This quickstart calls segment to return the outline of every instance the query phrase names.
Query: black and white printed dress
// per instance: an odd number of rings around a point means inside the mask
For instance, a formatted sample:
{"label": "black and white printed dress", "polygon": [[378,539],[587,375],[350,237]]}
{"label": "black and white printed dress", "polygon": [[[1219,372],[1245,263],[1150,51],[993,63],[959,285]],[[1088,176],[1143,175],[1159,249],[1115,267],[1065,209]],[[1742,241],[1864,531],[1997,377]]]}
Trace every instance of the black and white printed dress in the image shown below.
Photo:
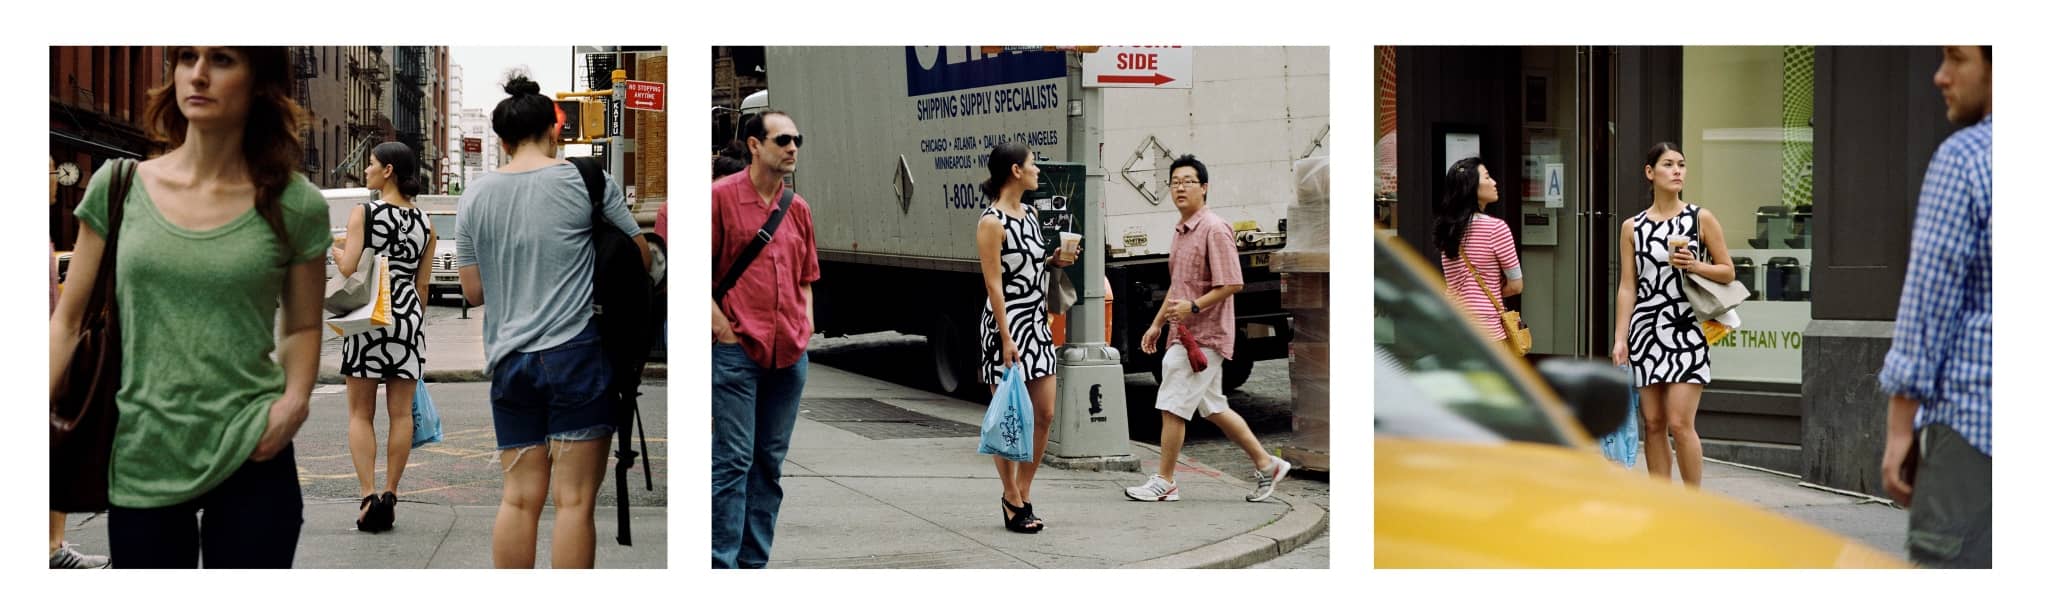
{"label": "black and white printed dress", "polygon": [[1662,222],[1651,221],[1647,210],[1634,218],[1633,242],[1636,274],[1636,303],[1630,319],[1627,345],[1634,383],[1638,387],[1667,383],[1690,383],[1705,384],[1710,382],[1708,343],[1681,288],[1680,271],[1670,265],[1669,237],[1681,235],[1689,238],[1696,255],[1701,249],[1697,205],[1686,204],[1679,214]]}
{"label": "black and white printed dress", "polygon": [[423,305],[415,284],[417,271],[427,263],[423,257],[430,229],[426,215],[416,208],[396,206],[380,200],[370,204],[366,222],[365,250],[358,267],[374,266],[370,259],[377,253],[388,257],[391,278],[393,325],[343,338],[342,376],[372,379],[418,379],[423,372]]}
{"label": "black and white printed dress", "polygon": [[[1014,217],[992,206],[984,210],[982,217],[995,216],[1003,223],[1004,236],[999,255],[1006,316],[1011,338],[1019,353],[1018,360],[1027,380],[1053,374],[1057,362],[1048,324],[1046,297],[1048,274],[1044,260],[1048,245],[1042,235],[1035,209],[1026,207],[1024,217]],[[1002,346],[991,308],[985,299],[981,314],[983,382],[999,383],[1003,377]]]}

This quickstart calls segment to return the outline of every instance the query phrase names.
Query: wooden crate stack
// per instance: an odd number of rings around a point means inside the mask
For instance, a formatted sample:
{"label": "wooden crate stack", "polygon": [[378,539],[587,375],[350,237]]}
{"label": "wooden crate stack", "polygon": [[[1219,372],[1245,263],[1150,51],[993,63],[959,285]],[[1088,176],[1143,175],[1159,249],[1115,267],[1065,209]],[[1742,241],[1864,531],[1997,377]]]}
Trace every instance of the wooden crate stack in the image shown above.
{"label": "wooden crate stack", "polygon": [[1290,206],[1288,247],[1272,256],[1271,270],[1282,274],[1282,307],[1290,312],[1292,333],[1289,368],[1293,407],[1293,440],[1280,454],[1298,469],[1329,472],[1330,431],[1329,412],[1329,319],[1328,158],[1311,158],[1296,163],[1297,202]]}

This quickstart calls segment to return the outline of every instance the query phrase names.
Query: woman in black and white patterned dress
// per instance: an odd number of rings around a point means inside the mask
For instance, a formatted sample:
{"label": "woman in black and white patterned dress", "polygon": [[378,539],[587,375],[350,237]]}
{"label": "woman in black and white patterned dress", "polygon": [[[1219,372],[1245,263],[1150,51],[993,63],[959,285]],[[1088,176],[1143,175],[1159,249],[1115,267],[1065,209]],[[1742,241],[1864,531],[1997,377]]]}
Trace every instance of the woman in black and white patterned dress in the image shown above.
{"label": "woman in black and white patterned dress", "polygon": [[996,467],[1003,484],[1003,517],[1007,530],[1032,534],[1044,528],[1031,506],[1031,485],[1046,445],[1054,410],[1056,350],[1052,342],[1045,303],[1048,279],[1046,265],[1063,266],[1071,264],[1078,253],[1050,253],[1035,211],[1021,204],[1024,192],[1037,188],[1039,172],[1030,150],[1018,142],[994,147],[987,162],[991,178],[980,186],[992,202],[977,222],[976,237],[987,300],[982,309],[982,378],[993,390],[1002,379],[1005,369],[1022,369],[1034,410],[1034,442],[1032,463],[1013,462],[996,455]]}
{"label": "woman in black and white patterned dress", "polygon": [[[1711,381],[1708,343],[1681,288],[1681,276],[1689,272],[1724,283],[1734,281],[1735,271],[1730,263],[1720,225],[1711,212],[1679,199],[1686,173],[1684,156],[1673,143],[1658,143],[1646,157],[1645,173],[1653,188],[1653,206],[1624,222],[1620,237],[1624,249],[1616,302],[1616,341],[1610,355],[1616,366],[1630,366],[1634,385],[1639,388],[1645,433],[1644,450],[1649,474],[1668,480],[1674,449],[1681,478],[1687,486],[1699,487],[1703,461],[1700,439],[1693,425],[1704,385]],[[1703,246],[1711,260],[1696,257]]]}
{"label": "woman in black and white patterned dress", "polygon": [[[415,154],[403,143],[385,142],[372,150],[365,173],[369,185],[381,198],[352,211],[346,242],[336,248],[337,270],[346,277],[361,267],[371,267],[376,254],[387,258],[390,270],[392,325],[344,338],[341,374],[345,377],[349,407],[349,447],[362,495],[357,529],[372,532],[390,529],[395,514],[396,492],[413,442],[412,405],[416,386],[423,372],[423,305],[420,290],[436,239],[427,217],[409,201],[420,192],[422,183]],[[388,431],[386,480],[382,492],[374,491],[376,446],[373,421],[378,384],[384,384],[390,427]]]}

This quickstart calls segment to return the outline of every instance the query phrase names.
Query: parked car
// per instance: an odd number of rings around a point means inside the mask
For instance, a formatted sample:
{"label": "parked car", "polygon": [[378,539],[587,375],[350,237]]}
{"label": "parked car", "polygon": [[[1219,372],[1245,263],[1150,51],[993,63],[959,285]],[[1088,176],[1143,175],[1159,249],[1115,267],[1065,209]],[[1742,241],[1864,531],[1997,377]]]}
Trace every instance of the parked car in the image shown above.
{"label": "parked car", "polygon": [[1627,376],[1606,361],[1557,359],[1532,368],[1494,343],[1482,340],[1466,315],[1447,301],[1441,276],[1392,234],[1382,231],[1375,239],[1373,328],[1375,566],[1382,568],[1754,568],[1903,567],[1905,563],[1863,544],[1810,525],[1722,497],[1648,478],[1641,470],[1626,470],[1602,457],[1592,438],[1618,429],[1627,413]]}
{"label": "parked car", "polygon": [[[459,277],[453,265],[455,248],[452,236],[459,197],[450,195],[418,195],[414,200],[414,205],[427,214],[438,235],[429,278],[429,286],[423,300],[430,301],[440,295],[461,295]],[[367,188],[338,188],[322,190],[323,197],[328,201],[331,229],[337,245],[345,241],[348,221],[354,209],[361,204],[373,201],[377,197]],[[330,254],[328,265],[328,275],[330,279],[338,274]]]}

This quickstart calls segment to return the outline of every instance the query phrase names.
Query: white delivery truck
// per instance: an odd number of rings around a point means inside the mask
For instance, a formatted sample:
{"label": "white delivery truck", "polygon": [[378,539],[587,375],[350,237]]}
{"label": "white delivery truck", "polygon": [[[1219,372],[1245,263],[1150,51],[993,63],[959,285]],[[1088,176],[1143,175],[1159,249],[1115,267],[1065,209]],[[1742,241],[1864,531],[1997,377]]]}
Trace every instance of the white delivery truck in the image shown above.
{"label": "white delivery truck", "polygon": [[[1294,160],[1329,153],[1329,59],[1327,47],[1203,47],[1171,50],[1189,62],[1163,87],[1100,89],[1093,99],[1083,88],[1084,52],[951,47],[769,47],[765,53],[768,90],[745,98],[739,121],[770,108],[789,113],[806,139],[792,183],[811,205],[823,277],[814,289],[818,330],[830,336],[892,330],[928,336],[933,374],[942,391],[986,392],[977,379],[980,308],[985,302],[972,231],[988,200],[979,192],[990,148],[1005,141],[1024,140],[1045,162],[1094,162],[1088,176],[1048,174],[1049,191],[1098,199],[1106,236],[1086,238],[1085,246],[1103,251],[1113,313],[1109,343],[1119,349],[1126,373],[1156,372],[1160,355],[1139,352],[1139,341],[1170,285],[1166,259],[1180,217],[1167,191],[1170,164],[1177,155],[1194,154],[1207,165],[1211,178],[1208,206],[1236,228],[1245,286],[1236,297],[1237,337],[1234,359],[1224,364],[1227,389],[1244,383],[1255,360],[1286,359],[1290,317],[1281,307],[1281,278],[1267,268],[1269,256],[1285,244]],[[1063,226],[1068,216],[1045,216]]]}

